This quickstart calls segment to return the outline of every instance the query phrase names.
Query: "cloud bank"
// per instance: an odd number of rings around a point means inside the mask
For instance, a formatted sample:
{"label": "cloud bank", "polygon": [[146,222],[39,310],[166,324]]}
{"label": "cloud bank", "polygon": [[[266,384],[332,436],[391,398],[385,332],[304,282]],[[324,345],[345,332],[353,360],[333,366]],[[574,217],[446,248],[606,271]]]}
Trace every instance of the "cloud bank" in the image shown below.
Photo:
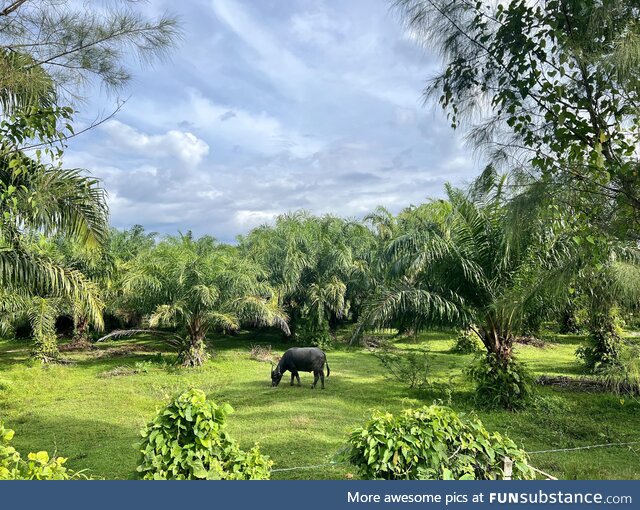
{"label": "cloud bank", "polygon": [[175,3],[159,0],[146,5],[150,13],[176,9],[183,20],[186,36],[171,62],[139,73],[130,90],[131,98],[117,117],[73,142],[67,154],[66,165],[86,168],[102,179],[108,191],[113,224],[123,229],[137,223],[166,234],[188,229],[226,241],[285,212],[299,209],[359,218],[380,204],[394,211],[441,194],[443,183],[468,181],[477,171],[477,166],[440,111],[422,106],[421,92],[436,63],[402,32],[401,25],[383,0],[261,2],[222,0]]}

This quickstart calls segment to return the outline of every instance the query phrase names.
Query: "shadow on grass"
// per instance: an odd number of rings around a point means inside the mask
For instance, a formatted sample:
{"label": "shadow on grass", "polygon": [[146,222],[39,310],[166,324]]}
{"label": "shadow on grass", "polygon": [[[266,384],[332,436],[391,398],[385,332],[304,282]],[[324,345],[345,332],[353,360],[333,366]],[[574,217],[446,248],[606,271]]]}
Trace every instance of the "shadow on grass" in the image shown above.
{"label": "shadow on grass", "polygon": [[31,357],[31,351],[33,348],[33,344],[26,341],[16,341],[0,340],[0,370],[9,370],[12,365],[21,364],[32,362]]}
{"label": "shadow on grass", "polygon": [[[135,478],[135,471],[138,461],[137,444],[140,438],[137,426],[126,427],[102,421],[84,419],[77,417],[48,417],[44,418],[35,412],[27,412],[14,418],[4,425],[15,430],[15,435],[11,443],[25,459],[29,452],[45,451],[68,459],[66,466],[75,471],[87,470],[83,474],[96,478],[119,478],[130,479]],[[113,459],[118,459],[117,465],[113,463]]]}
{"label": "shadow on grass", "polygon": [[576,346],[576,348],[584,343],[586,339],[586,335],[570,334],[560,334],[550,333],[542,336],[542,339],[546,342],[550,344],[567,345],[571,345]]}

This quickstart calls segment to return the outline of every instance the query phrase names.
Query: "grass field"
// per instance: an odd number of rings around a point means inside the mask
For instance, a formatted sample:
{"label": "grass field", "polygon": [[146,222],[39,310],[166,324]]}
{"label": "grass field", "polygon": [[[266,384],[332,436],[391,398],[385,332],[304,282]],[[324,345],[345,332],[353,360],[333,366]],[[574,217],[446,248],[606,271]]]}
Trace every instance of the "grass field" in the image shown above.
{"label": "grass field", "polygon": [[[214,338],[210,346],[215,356],[200,369],[177,369],[170,365],[174,355],[153,339],[99,344],[99,350],[67,354],[74,364],[43,367],[29,360],[29,344],[0,340],[0,418],[17,432],[13,443],[20,452],[50,450],[69,458],[69,467],[87,470],[93,477],[134,478],[139,430],[170,397],[191,387],[200,388],[217,401],[227,401],[236,409],[229,419],[230,433],[246,448],[256,441],[275,462],[274,469],[330,463],[351,428],[361,423],[373,408],[395,411],[440,400],[461,412],[475,409],[471,387],[461,372],[472,356],[450,353],[454,335],[440,332],[422,334],[417,341],[396,342],[396,346],[405,349],[430,348],[433,386],[426,390],[411,390],[387,378],[377,359],[368,350],[339,348],[327,352],[331,371],[326,390],[310,390],[311,374],[301,374],[303,387],[289,387],[287,373],[278,389],[270,387],[269,364],[249,359],[251,344],[271,344],[278,353],[288,348],[269,335],[247,332],[232,338]],[[581,393],[555,388],[542,388],[540,402],[527,412],[476,411],[488,429],[507,434],[529,452],[615,442],[640,441],[640,403],[600,393]],[[531,464],[562,479],[640,479],[640,445],[531,455]],[[546,348],[518,347],[518,355],[538,374],[577,375],[581,372],[574,353],[582,338],[575,336],[555,336]],[[273,473],[272,478],[308,479],[343,478],[353,471],[347,465]],[[121,369],[139,371],[129,375],[113,375]]]}

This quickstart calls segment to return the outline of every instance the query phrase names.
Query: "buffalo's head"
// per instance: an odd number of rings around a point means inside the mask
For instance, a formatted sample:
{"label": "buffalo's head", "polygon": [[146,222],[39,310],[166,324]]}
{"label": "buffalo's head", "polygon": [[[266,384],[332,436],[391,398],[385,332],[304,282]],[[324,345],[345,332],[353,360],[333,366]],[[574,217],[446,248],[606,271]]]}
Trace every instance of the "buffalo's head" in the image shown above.
{"label": "buffalo's head", "polygon": [[277,387],[280,382],[282,378],[283,374],[280,371],[278,367],[274,368],[276,369],[272,368],[271,373],[272,387]]}

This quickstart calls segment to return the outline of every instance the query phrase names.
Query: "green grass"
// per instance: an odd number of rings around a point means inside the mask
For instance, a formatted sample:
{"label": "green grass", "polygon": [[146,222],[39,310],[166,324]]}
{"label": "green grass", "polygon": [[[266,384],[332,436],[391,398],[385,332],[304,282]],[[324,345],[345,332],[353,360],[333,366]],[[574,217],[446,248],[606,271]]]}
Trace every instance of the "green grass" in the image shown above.
{"label": "green grass", "polygon": [[[216,355],[203,368],[188,370],[172,368],[167,364],[174,356],[153,339],[99,344],[101,350],[130,345],[145,347],[124,356],[96,356],[97,351],[67,355],[75,364],[44,367],[28,359],[30,344],[0,340],[0,417],[17,432],[13,442],[20,452],[47,450],[69,458],[68,465],[75,469],[88,469],[92,476],[110,478],[131,478],[136,475],[138,431],[170,397],[193,386],[203,389],[213,400],[230,402],[236,411],[229,419],[230,433],[246,448],[259,441],[262,450],[276,462],[275,469],[329,463],[343,444],[348,431],[366,419],[373,407],[394,412],[406,407],[441,401],[460,411],[474,411],[472,388],[461,372],[472,356],[450,353],[454,334],[431,331],[414,340],[395,341],[396,346],[403,349],[430,348],[433,386],[426,390],[408,390],[398,382],[387,379],[377,360],[366,349],[334,349],[327,353],[332,372],[324,390],[310,390],[311,374],[301,374],[303,387],[289,387],[287,374],[278,388],[270,388],[269,365],[249,359],[250,344],[271,344],[278,353],[289,347],[265,333],[246,333],[230,338],[214,338],[211,346]],[[528,451],[553,449],[614,442],[640,441],[640,402],[623,402],[611,395],[543,388],[541,403],[527,412],[475,411],[489,429],[505,433]],[[640,445],[632,447],[531,455],[531,464],[560,478],[570,479],[601,478],[640,478]],[[581,373],[574,353],[582,338],[575,336],[556,336],[547,348],[518,347],[518,355],[538,374],[576,375]],[[343,478],[352,471],[347,465],[272,474],[274,478]],[[138,374],[104,377],[105,372],[121,366],[142,369]]]}

